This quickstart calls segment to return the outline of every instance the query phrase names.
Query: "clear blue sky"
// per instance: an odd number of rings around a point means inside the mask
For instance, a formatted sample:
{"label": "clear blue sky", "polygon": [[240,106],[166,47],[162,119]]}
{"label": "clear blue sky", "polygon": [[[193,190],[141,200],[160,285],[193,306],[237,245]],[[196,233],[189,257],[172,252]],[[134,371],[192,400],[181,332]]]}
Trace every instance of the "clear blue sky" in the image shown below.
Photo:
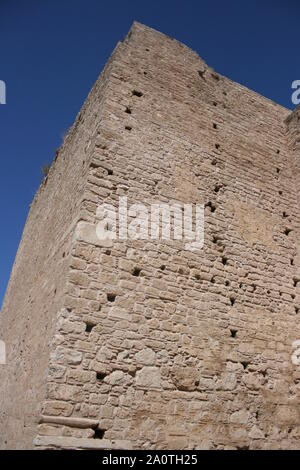
{"label": "clear blue sky", "polygon": [[84,100],[118,40],[125,36],[134,19],[174,37],[196,50],[202,58],[219,72],[291,109],[291,82],[300,78],[299,31],[300,21],[300,4],[299,0],[116,0],[0,0],[0,79],[7,83],[7,105],[0,105],[0,150],[1,164],[0,205],[2,217],[0,236],[0,304],[2,300],[30,204],[41,181],[41,166],[52,161],[55,150],[60,146],[63,133],[72,123]]}

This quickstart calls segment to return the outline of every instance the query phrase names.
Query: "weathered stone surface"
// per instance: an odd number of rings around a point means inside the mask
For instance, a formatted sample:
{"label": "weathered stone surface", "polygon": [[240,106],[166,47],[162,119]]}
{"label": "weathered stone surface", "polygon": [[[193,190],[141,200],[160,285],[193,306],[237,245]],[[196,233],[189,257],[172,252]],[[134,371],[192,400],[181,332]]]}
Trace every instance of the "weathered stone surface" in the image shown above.
{"label": "weathered stone surface", "polygon": [[155,367],[150,367],[146,366],[139,370],[136,374],[136,384],[141,387],[152,388],[160,388],[161,382],[160,372],[159,368]]}
{"label": "weathered stone surface", "polygon": [[145,365],[153,365],[155,364],[156,356],[155,352],[151,349],[149,348],[145,348],[137,353],[135,356],[137,363]]}
{"label": "weathered stone surface", "polygon": [[111,385],[123,385],[127,384],[132,381],[132,378],[127,374],[120,370],[116,370],[106,377],[105,381]]}
{"label": "weathered stone surface", "polygon": [[44,449],[48,448],[69,449],[82,449],[93,450],[108,449],[106,450],[114,449],[121,450],[126,449],[130,449],[131,447],[130,441],[114,440],[109,440],[105,439],[101,440],[88,439],[84,438],[66,437],[42,436],[37,436],[34,443],[38,447],[43,447]]}
{"label": "weathered stone surface", "polygon": [[260,430],[257,426],[253,426],[250,431],[249,436],[250,438],[255,439],[264,439],[265,437],[265,436],[261,429]]}
{"label": "weathered stone surface", "polygon": [[76,228],[75,232],[75,236],[76,240],[82,241],[96,246],[111,247],[113,243],[113,241],[109,239],[101,239],[97,236],[95,224],[88,223],[84,222],[79,222]]}
{"label": "weathered stone surface", "polygon": [[99,421],[85,418],[67,417],[57,416],[52,416],[42,415],[40,419],[40,423],[49,423],[63,425],[80,428],[95,428],[99,425]]}
{"label": "weathered stone surface", "polygon": [[280,405],[277,407],[276,414],[276,420],[279,425],[287,425],[294,426],[298,424],[299,422],[299,407],[292,406],[286,405]]}
{"label": "weathered stone surface", "polygon": [[[0,339],[6,341],[8,365],[0,367],[0,448],[32,448],[34,437],[37,448],[104,449],[116,448],[189,449],[248,449],[300,448],[299,354],[293,345],[300,339],[299,309],[300,301],[299,195],[300,191],[300,109],[291,112],[214,72],[197,54],[181,44],[151,29],[135,23],[126,39],[119,44],[65,139],[49,173],[33,202],[12,273],[0,318]],[[104,220],[98,209],[104,202],[118,207],[120,196],[127,196],[130,227],[135,227],[140,217],[131,208],[131,204],[142,203],[148,211],[154,203],[205,204],[204,247],[192,253],[180,239],[121,239],[100,241],[95,227]],[[92,439],[96,431],[103,439]],[[173,218],[182,218],[181,209]]]}
{"label": "weathered stone surface", "polygon": [[53,401],[48,401],[44,402],[42,411],[45,415],[56,416],[66,417],[71,415],[74,407],[69,403],[65,401],[62,401],[57,400]]}
{"label": "weathered stone surface", "polygon": [[55,361],[59,364],[66,364],[77,365],[81,363],[83,357],[82,352],[74,350],[60,346],[56,350],[52,355],[53,362],[54,361]]}
{"label": "weathered stone surface", "polygon": [[247,424],[250,419],[251,415],[248,411],[244,410],[233,412],[230,418],[230,420],[232,423],[243,424]]}
{"label": "weathered stone surface", "polygon": [[178,390],[187,391],[191,391],[196,390],[199,383],[199,379],[200,375],[198,371],[192,367],[184,366],[185,367],[173,366],[171,373],[172,380],[175,386]]}

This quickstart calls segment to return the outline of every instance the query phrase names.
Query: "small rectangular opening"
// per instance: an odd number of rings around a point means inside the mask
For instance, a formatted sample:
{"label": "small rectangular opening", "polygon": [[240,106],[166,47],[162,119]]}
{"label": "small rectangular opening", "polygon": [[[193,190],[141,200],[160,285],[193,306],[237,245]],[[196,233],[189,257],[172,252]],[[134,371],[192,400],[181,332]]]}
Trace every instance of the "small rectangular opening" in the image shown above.
{"label": "small rectangular opening", "polygon": [[98,428],[94,430],[95,432],[94,437],[92,438],[97,439],[103,439],[106,431],[107,430],[99,429]]}
{"label": "small rectangular opening", "polygon": [[90,333],[94,327],[95,326],[96,326],[94,323],[90,322],[86,322],[86,330],[84,330],[88,333]]}
{"label": "small rectangular opening", "polygon": [[116,294],[112,293],[108,293],[107,296],[107,300],[110,302],[114,302],[116,298]]}
{"label": "small rectangular opening", "polygon": [[103,381],[106,376],[106,375],[105,373],[97,372],[96,376],[97,380],[102,381]]}
{"label": "small rectangular opening", "polygon": [[143,93],[137,90],[133,90],[132,93],[133,96],[142,97],[143,95]]}

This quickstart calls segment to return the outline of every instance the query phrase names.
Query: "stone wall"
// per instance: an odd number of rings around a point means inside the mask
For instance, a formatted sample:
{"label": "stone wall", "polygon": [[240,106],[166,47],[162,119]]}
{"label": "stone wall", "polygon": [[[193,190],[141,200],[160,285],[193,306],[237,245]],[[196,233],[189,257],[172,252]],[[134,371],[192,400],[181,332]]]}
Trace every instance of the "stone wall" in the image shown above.
{"label": "stone wall", "polygon": [[0,338],[5,340],[7,352],[7,366],[0,366],[0,448],[28,448],[33,446],[33,439],[37,432],[37,427],[42,401],[45,396],[50,349],[58,313],[61,308],[66,290],[66,280],[69,270],[74,229],[79,217],[79,211],[87,178],[90,155],[89,147],[98,127],[101,123],[101,111],[110,64],[109,63],[90,93],[74,124],[66,136],[63,145],[56,155],[49,173],[42,183],[32,204],[11,275],[0,317]]}
{"label": "stone wall", "polygon": [[[300,338],[299,259],[297,249],[299,210],[295,172],[286,124],[289,111],[218,74],[186,46],[151,29],[136,23],[111,60],[101,105],[94,98],[88,101],[89,118],[80,123],[84,138],[75,127],[76,152],[71,153],[75,180],[67,175],[60,189],[71,195],[77,225],[70,225],[73,236],[65,275],[44,268],[44,278],[25,281],[40,291],[42,284],[65,279],[64,294],[50,312],[46,307],[50,297],[40,298],[39,309],[54,328],[55,312],[59,311],[51,346],[46,390],[42,405],[38,435],[34,442],[38,448],[249,449],[298,448],[300,439],[299,393],[300,370],[292,362],[292,343]],[[204,203],[205,207],[205,241],[203,249],[197,252],[188,251],[181,240],[119,240],[103,244],[96,236],[97,208],[103,202],[118,205],[119,196],[127,196],[129,205],[139,202],[149,207],[154,202]],[[7,324],[16,310],[10,306],[12,293],[22,284],[24,269],[14,269],[6,300]],[[24,306],[26,296],[22,286],[19,296],[19,311]],[[36,253],[49,250],[49,241],[44,231],[43,246]],[[58,253],[63,243],[54,238],[54,248]],[[12,383],[11,390],[12,404],[17,399]],[[27,224],[33,230],[38,222],[29,220]],[[76,180],[77,194],[69,193]],[[46,370],[46,360],[40,362],[40,370]],[[36,335],[40,335],[41,326],[37,325]],[[19,253],[17,259],[23,262],[24,256]],[[29,240],[23,242],[30,252]],[[89,155],[83,158],[84,147]]]}

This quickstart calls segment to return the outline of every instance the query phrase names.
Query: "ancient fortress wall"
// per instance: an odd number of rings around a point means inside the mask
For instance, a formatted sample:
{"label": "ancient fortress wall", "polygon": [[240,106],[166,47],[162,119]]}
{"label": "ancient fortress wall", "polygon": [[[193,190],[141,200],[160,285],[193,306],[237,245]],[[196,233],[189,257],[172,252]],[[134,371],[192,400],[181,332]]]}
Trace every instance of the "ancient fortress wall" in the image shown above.
{"label": "ancient fortress wall", "polygon": [[[300,370],[291,360],[293,342],[300,339],[299,309],[300,259],[297,249],[299,218],[297,163],[292,141],[299,128],[298,115],[217,74],[187,47],[151,29],[135,23],[125,41],[119,44],[104,73],[96,84],[70,133],[32,207],[12,274],[1,317],[0,331],[9,348],[8,365],[0,369],[2,405],[0,431],[0,447],[31,447],[34,435],[37,448],[114,448],[195,449],[300,448],[299,388]],[[195,252],[186,250],[182,240],[119,240],[104,243],[96,237],[97,207],[104,202],[118,206],[120,196],[127,196],[128,206],[140,202],[149,207],[154,202],[205,204],[205,240],[203,249]]]}

